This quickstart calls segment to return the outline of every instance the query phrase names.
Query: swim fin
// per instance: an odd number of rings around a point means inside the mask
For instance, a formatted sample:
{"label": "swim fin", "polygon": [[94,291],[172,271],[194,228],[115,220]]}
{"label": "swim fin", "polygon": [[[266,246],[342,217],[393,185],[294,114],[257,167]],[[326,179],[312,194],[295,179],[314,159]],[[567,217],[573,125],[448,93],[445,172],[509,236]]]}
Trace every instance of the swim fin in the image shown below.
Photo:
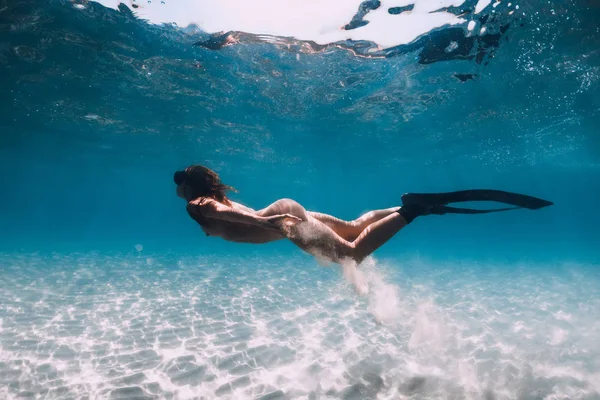
{"label": "swim fin", "polygon": [[[523,208],[534,210],[553,205],[553,202],[530,196],[521,194],[497,190],[476,189],[451,192],[439,193],[407,193],[401,196],[403,205],[418,204],[443,206],[445,213],[477,214],[501,211],[506,211],[514,209]],[[516,207],[482,210],[464,208],[446,207],[448,203],[464,202],[469,201],[493,201],[508,204]]]}

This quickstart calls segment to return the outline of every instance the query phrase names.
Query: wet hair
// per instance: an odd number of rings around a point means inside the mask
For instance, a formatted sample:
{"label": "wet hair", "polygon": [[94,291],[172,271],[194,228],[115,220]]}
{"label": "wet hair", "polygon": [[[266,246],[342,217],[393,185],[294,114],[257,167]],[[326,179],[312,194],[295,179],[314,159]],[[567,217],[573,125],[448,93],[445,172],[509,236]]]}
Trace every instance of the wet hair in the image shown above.
{"label": "wet hair", "polygon": [[189,195],[194,198],[203,197],[210,197],[225,204],[231,205],[225,193],[229,190],[237,192],[234,188],[222,183],[218,174],[210,169],[200,165],[193,165],[188,167],[184,170],[176,171],[174,175],[174,181],[178,186],[185,182],[189,189]]}

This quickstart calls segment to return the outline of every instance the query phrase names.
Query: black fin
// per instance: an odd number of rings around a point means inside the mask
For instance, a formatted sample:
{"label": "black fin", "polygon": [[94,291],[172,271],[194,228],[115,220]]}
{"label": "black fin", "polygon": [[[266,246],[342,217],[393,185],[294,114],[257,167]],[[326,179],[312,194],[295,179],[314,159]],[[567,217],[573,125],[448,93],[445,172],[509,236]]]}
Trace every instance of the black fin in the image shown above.
{"label": "black fin", "polygon": [[499,208],[495,209],[477,209],[461,208],[451,207],[443,205],[438,205],[440,206],[436,206],[440,213],[469,214],[480,214],[496,212],[514,210],[522,208],[520,207]]}
{"label": "black fin", "polygon": [[[526,195],[497,190],[475,189],[471,190],[465,190],[452,192],[438,193],[407,193],[402,196],[402,201],[404,205],[411,204],[445,205],[451,203],[473,201],[493,201],[512,205],[518,207],[534,210],[553,205],[553,202]],[[448,211],[456,213],[471,213],[492,212],[491,210],[472,210],[467,212],[468,209],[453,208],[456,211]],[[505,211],[513,208],[506,209],[496,209],[496,211]]]}

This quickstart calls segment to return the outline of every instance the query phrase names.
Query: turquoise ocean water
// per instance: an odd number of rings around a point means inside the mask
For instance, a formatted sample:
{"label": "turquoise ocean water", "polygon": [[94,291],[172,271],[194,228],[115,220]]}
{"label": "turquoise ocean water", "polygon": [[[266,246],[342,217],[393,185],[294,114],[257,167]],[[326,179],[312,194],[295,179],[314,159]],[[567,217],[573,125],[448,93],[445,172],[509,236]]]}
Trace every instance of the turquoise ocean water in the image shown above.
{"label": "turquoise ocean water", "polygon": [[[0,363],[0,399],[214,399],[600,399],[600,211],[600,5],[595,1],[539,2],[440,1],[440,8],[466,22],[427,29],[406,43],[389,47],[364,40],[311,41],[268,32],[266,39],[231,28],[228,35],[205,30],[201,21],[195,26],[160,25],[141,15],[146,3],[0,0]],[[234,244],[206,237],[185,211],[185,203],[174,195],[173,172],[195,162],[218,170],[224,182],[239,189],[231,198],[258,209],[282,197],[293,198],[309,209],[352,220],[368,210],[399,205],[402,193],[489,188],[525,193],[553,201],[553,207],[476,216],[454,215],[421,217],[378,250],[358,269],[369,293],[357,296],[340,266],[323,266],[286,241],[262,245]],[[346,21],[350,33],[375,25],[382,6],[390,19],[417,15],[423,3],[366,1]],[[240,3],[227,12],[262,22]],[[159,2],[171,10],[193,3]],[[310,2],[315,16],[331,11],[331,4],[321,10]]]}

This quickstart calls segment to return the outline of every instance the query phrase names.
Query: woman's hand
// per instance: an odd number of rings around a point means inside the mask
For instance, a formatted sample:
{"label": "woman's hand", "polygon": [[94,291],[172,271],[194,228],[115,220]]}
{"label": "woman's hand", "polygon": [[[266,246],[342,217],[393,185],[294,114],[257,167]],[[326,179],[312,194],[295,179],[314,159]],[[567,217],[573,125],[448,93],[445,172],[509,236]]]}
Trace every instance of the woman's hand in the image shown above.
{"label": "woman's hand", "polygon": [[279,229],[282,225],[287,226],[292,226],[302,221],[302,219],[293,215],[289,214],[280,214],[282,215],[277,215],[265,217],[265,221],[272,227]]}

